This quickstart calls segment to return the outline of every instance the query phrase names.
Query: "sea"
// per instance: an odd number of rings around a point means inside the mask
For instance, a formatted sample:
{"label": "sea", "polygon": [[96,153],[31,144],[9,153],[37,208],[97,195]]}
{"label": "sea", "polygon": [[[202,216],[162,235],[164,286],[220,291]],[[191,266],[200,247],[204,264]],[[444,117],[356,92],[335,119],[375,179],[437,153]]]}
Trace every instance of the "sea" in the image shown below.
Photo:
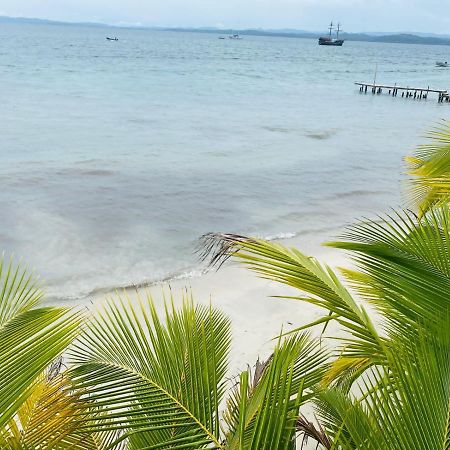
{"label": "sea", "polygon": [[[219,34],[69,25],[4,23],[0,24],[0,248],[41,276],[50,297],[59,302],[85,300],[98,291],[201,275],[204,269],[196,252],[200,236],[209,232],[230,232],[291,242],[309,251],[312,243],[336,237],[348,223],[407,205],[403,157],[425,140],[425,133],[449,115],[450,104],[439,104],[434,93],[426,101],[360,93],[354,82],[363,81],[446,89],[450,88],[450,69],[437,68],[434,62],[450,60],[450,47],[345,41],[343,48],[318,46],[316,40],[282,37],[243,36],[242,40],[218,39]],[[105,36],[117,36],[119,41],[108,41]]]}

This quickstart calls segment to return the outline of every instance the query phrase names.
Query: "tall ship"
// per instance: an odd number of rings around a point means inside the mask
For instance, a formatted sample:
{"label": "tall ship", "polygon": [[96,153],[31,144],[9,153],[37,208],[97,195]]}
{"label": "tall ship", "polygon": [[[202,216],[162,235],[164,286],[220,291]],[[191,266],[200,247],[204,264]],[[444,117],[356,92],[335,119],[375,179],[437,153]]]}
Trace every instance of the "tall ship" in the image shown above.
{"label": "tall ship", "polygon": [[339,22],[336,29],[336,38],[332,38],[333,23],[331,21],[329,28],[329,35],[324,37],[320,37],[318,43],[320,44],[318,45],[338,46],[342,46],[345,40],[339,39],[339,33],[341,30]]}

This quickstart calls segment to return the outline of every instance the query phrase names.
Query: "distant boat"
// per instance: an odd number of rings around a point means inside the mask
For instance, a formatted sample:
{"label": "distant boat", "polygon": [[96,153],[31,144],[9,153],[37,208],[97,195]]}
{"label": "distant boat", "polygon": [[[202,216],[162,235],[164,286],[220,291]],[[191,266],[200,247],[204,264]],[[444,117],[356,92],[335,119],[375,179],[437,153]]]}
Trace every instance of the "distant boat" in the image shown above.
{"label": "distant boat", "polygon": [[438,62],[440,61],[436,62],[436,66],[439,67],[448,67],[448,63],[446,62]]}
{"label": "distant boat", "polygon": [[229,39],[239,40],[243,38],[238,34],[237,33],[229,35]]}
{"label": "distant boat", "polygon": [[221,40],[226,39],[224,36],[219,36],[218,40],[219,39],[223,39]]}
{"label": "distant boat", "polygon": [[333,28],[333,24],[331,21],[329,28],[329,36],[324,37],[320,37],[318,41],[319,45],[336,46],[342,46],[344,42],[344,40],[338,38],[339,36],[339,31],[341,31],[340,25],[339,22],[336,31],[336,37],[335,39],[331,37],[331,35]]}
{"label": "distant boat", "polygon": [[116,37],[106,37],[106,40],[111,41],[117,41],[120,40]]}

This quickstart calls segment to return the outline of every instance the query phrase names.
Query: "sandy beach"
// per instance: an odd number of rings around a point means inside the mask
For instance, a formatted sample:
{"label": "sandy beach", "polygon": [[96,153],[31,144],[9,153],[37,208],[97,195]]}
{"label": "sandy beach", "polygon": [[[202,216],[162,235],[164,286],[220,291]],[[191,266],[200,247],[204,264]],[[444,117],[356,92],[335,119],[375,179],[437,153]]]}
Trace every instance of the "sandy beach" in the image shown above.
{"label": "sandy beach", "polygon": [[[263,360],[269,356],[275,344],[274,340],[281,330],[286,331],[292,330],[317,319],[324,314],[323,310],[307,303],[293,300],[273,297],[298,295],[298,291],[287,286],[260,278],[237,261],[228,261],[219,271],[211,270],[201,276],[163,282],[147,287],[138,288],[141,296],[148,292],[152,295],[157,305],[163,305],[163,296],[172,292],[175,304],[182,302],[183,295],[190,292],[197,303],[208,304],[209,302],[229,316],[232,323],[233,337],[228,376],[233,377],[248,366],[252,366],[258,358]],[[320,239],[316,236],[307,240],[301,237],[286,240],[276,241],[287,246],[294,246],[302,250],[307,249],[306,253],[335,268],[347,264],[344,252],[318,245]],[[97,305],[107,298],[117,296],[116,292],[99,294],[90,300]],[[135,289],[130,288],[124,291],[132,300],[137,298]],[[314,332],[321,331],[318,327]]]}

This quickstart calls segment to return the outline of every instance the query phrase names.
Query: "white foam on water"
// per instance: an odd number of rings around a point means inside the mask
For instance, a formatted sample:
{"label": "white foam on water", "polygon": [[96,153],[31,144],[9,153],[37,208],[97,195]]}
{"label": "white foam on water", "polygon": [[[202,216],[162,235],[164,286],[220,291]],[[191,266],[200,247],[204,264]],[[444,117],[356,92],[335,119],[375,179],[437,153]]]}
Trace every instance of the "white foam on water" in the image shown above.
{"label": "white foam on water", "polygon": [[279,233],[278,233],[271,235],[264,236],[263,239],[269,241],[280,240],[291,239],[297,236],[297,233],[293,232],[281,232]]}

